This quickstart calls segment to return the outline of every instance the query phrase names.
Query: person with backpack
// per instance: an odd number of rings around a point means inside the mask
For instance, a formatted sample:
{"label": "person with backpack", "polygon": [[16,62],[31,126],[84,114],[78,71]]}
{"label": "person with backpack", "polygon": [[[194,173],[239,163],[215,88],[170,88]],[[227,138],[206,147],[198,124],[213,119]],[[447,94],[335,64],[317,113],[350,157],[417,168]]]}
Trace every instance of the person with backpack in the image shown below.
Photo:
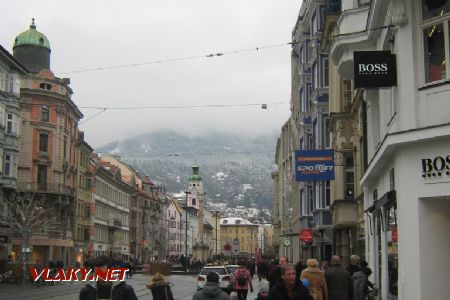
{"label": "person with backpack", "polygon": [[249,288],[250,288],[250,292],[253,292],[253,287],[251,277],[251,275],[249,271],[245,266],[246,265],[241,264],[238,269],[234,272],[234,282],[233,287],[234,291],[236,291],[239,300],[246,300]]}

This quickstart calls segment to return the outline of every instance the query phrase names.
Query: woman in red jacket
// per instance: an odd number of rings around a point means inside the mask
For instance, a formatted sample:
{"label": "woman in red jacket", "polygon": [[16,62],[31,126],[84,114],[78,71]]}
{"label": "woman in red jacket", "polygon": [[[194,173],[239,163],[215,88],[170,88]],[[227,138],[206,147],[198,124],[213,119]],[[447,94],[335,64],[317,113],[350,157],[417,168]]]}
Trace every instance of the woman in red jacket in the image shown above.
{"label": "woman in red jacket", "polygon": [[238,269],[234,272],[234,285],[233,287],[237,294],[239,300],[246,300],[249,288],[251,292],[253,292],[253,288],[252,284],[251,275],[249,271],[244,265],[240,265]]}

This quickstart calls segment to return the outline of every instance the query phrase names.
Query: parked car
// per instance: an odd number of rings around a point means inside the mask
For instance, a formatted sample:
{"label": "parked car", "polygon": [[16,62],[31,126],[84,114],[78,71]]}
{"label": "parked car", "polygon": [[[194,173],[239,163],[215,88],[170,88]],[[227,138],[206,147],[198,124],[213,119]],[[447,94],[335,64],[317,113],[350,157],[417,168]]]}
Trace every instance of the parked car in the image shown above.
{"label": "parked car", "polygon": [[197,290],[199,290],[203,289],[206,283],[206,277],[209,272],[216,272],[219,276],[219,287],[224,291],[230,294],[233,289],[233,285],[232,274],[230,274],[227,270],[225,266],[206,266],[204,267],[203,267],[199,274],[197,278]]}

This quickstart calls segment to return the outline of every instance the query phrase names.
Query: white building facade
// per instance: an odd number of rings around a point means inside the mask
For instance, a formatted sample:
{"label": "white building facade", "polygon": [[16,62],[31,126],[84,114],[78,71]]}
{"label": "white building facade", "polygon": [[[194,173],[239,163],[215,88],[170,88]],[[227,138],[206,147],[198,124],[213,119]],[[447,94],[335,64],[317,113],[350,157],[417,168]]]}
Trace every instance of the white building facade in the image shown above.
{"label": "white building facade", "polygon": [[363,1],[343,0],[341,13],[337,23],[338,33],[331,44],[330,55],[338,69],[339,75],[345,79],[353,79],[353,51],[388,51],[396,55],[397,85],[392,87],[364,89],[364,100],[367,105],[367,150],[368,168],[361,180],[364,195],[366,242],[366,258],[373,271],[372,281],[380,288],[380,299],[450,299],[450,290],[448,286],[450,259],[448,253],[450,246],[450,173],[450,96],[449,41],[450,1],[415,0],[411,1],[398,0],[394,1],[386,0]]}
{"label": "white building facade", "polygon": [[170,257],[177,257],[181,256],[182,252],[181,246],[182,244],[181,214],[181,210],[176,203],[176,202],[173,198],[167,208],[167,214],[166,218],[168,227],[168,253]]}

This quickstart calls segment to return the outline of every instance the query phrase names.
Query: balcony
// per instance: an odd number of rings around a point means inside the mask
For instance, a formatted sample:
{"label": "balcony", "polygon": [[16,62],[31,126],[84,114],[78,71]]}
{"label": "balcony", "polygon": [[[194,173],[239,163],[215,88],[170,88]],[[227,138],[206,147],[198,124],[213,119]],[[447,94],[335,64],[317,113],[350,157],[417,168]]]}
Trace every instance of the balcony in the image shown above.
{"label": "balcony", "polygon": [[328,209],[317,209],[313,211],[314,227],[316,229],[324,229],[328,228],[332,226],[332,218],[331,211]]}
{"label": "balcony", "polygon": [[314,223],[313,216],[301,216],[300,219],[300,229],[308,228],[312,228],[314,227]]}
{"label": "balcony", "polygon": [[331,207],[333,218],[332,217],[333,224],[335,228],[344,228],[353,227],[358,224],[358,216],[357,205],[355,201],[347,199],[343,200],[334,200]]}
{"label": "balcony", "polygon": [[17,185],[17,189],[24,192],[28,191],[32,192],[43,193],[47,193],[62,194],[73,197],[75,193],[74,189],[68,186],[64,186],[63,184],[51,183],[26,182],[18,182]]}
{"label": "balcony", "polygon": [[109,218],[108,223],[108,227],[115,228],[120,228],[122,225],[122,221],[120,219],[116,218]]}

